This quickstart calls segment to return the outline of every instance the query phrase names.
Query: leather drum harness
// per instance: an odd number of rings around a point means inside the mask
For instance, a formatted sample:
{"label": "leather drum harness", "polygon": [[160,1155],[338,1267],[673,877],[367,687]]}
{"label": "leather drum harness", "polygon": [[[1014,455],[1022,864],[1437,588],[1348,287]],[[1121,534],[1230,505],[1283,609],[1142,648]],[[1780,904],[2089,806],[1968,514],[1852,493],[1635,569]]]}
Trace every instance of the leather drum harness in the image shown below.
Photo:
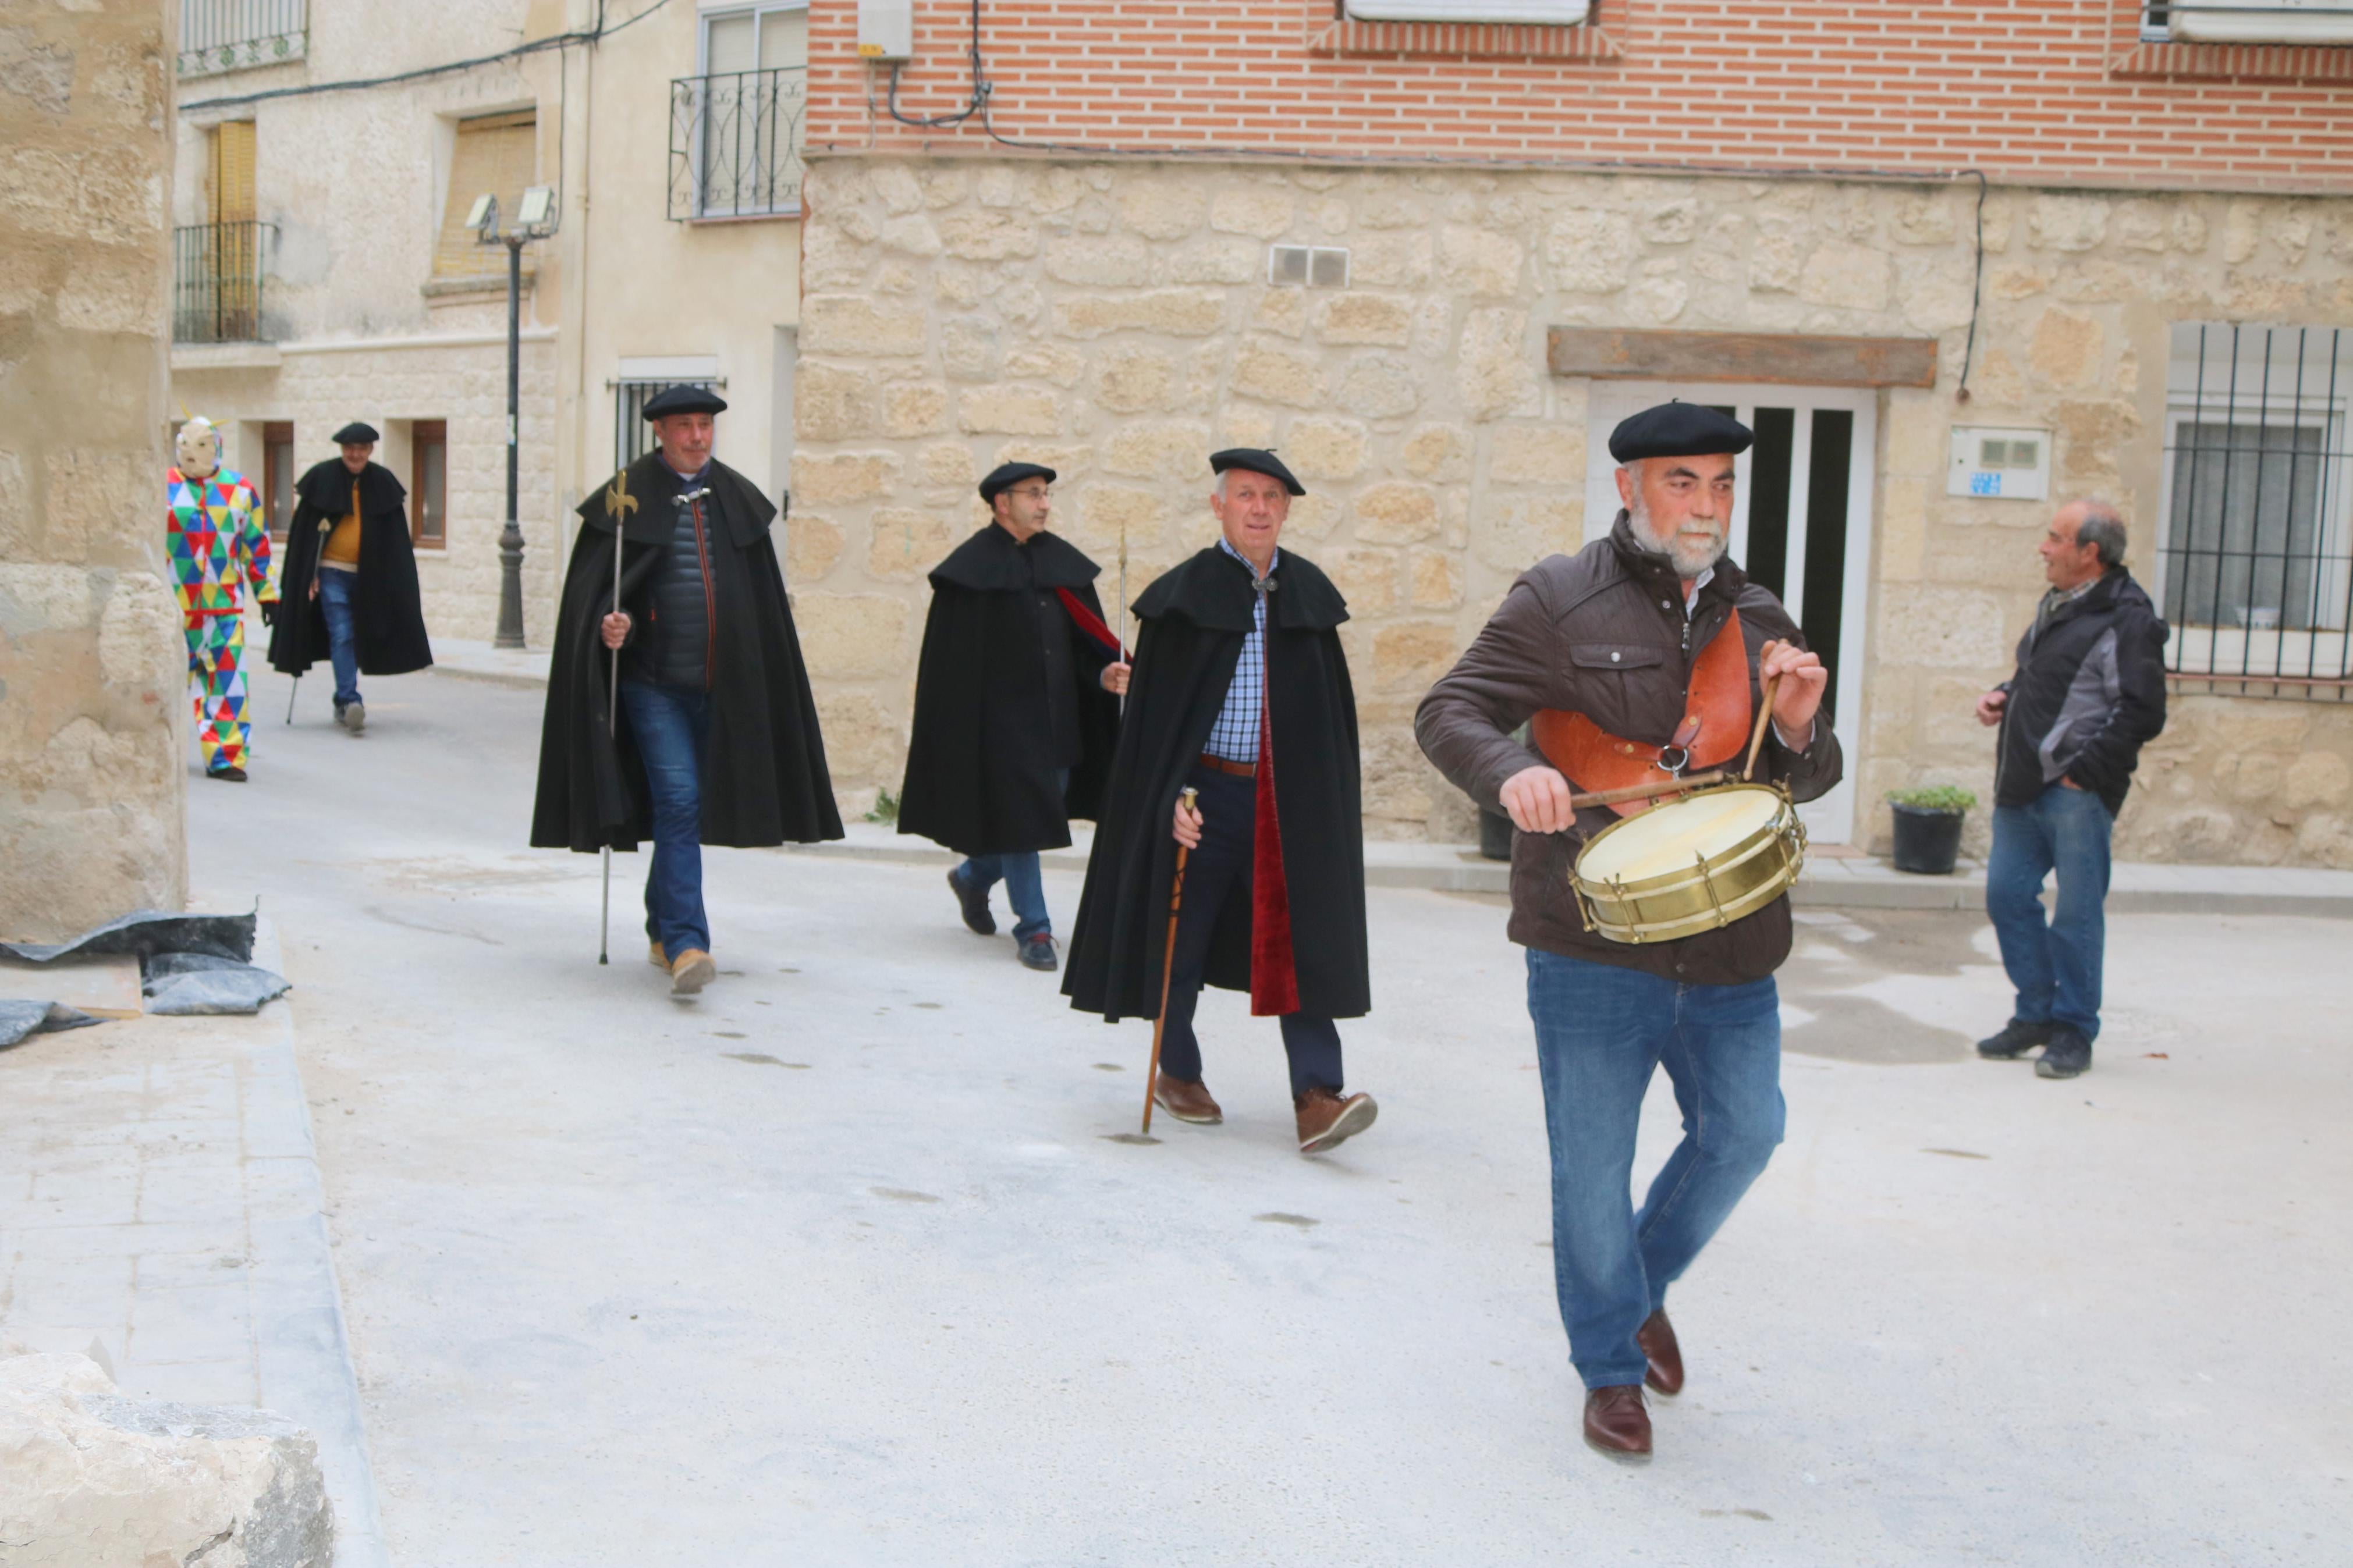
{"label": "leather drum harness", "polygon": [[[1737,758],[1748,741],[1753,713],[1747,651],[1737,610],[1694,663],[1681,721],[1666,746],[1648,744],[1609,734],[1584,713],[1553,710],[1539,710],[1531,721],[1531,733],[1539,751],[1580,792],[1610,790],[1652,782],[1662,773],[1677,776]],[[1631,816],[1652,803],[1635,800],[1610,804],[1609,808],[1621,816]]]}

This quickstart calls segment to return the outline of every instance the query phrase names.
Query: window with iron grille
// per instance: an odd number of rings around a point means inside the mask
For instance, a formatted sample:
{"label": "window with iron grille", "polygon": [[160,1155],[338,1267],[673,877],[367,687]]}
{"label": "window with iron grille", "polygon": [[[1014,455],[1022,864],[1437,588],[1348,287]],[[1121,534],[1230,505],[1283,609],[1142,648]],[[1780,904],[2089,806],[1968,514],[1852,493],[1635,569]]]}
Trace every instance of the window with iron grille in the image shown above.
{"label": "window with iron grille", "polygon": [[678,220],[795,216],[800,211],[802,137],[806,97],[807,15],[806,5],[746,6],[738,10],[706,12],[702,19],[702,74],[672,81],[669,216]]}
{"label": "window with iron grille", "polygon": [[656,448],[652,430],[643,413],[646,404],[658,394],[671,387],[688,386],[717,391],[724,387],[724,378],[715,376],[633,376],[626,374],[613,383],[617,394],[615,467],[618,470]]}
{"label": "window with iron grille", "polygon": [[2348,400],[2353,397],[2353,331],[2337,328],[2193,324],[2174,328],[2166,426],[2163,521],[2156,584],[2165,616],[2175,629],[2168,661],[2175,674],[2217,678],[2225,689],[2256,694],[2346,700],[2353,683],[2347,633],[2353,616],[2353,483],[2348,483],[2346,444]]}
{"label": "window with iron grille", "polygon": [[307,50],[307,0],[180,0],[181,21],[176,74],[185,79],[301,59]]}

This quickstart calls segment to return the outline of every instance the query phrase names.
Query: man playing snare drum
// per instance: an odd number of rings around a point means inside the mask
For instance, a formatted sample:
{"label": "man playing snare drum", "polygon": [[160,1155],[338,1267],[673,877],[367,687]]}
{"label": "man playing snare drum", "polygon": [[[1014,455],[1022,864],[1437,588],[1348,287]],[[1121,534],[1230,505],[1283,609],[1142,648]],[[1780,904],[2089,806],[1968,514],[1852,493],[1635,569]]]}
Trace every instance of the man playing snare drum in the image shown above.
{"label": "man playing snare drum", "polygon": [[[1630,946],[1587,931],[1569,879],[1583,844],[1642,804],[1575,808],[1571,793],[1622,786],[1630,772],[1742,766],[1765,681],[1779,676],[1757,775],[1810,801],[1838,783],[1841,759],[1828,723],[1816,721],[1829,677],[1776,597],[1725,557],[1733,510],[1735,458],[1754,437],[1739,422],[1702,406],[1672,402],[1628,418],[1610,437],[1623,510],[1607,539],[1543,561],[1521,576],[1477,639],[1419,705],[1416,736],[1433,763],[1482,805],[1505,811],[1515,824],[1509,936],[1524,946],[1550,1142],[1556,1290],[1574,1362],[1587,1387],[1586,1440],[1611,1456],[1648,1456],[1652,1436],[1641,1385],[1672,1395],[1683,1384],[1680,1350],[1663,1310],[1665,1294],[1730,1213],[1783,1136],[1776,971],[1791,947],[1787,894],[1722,929]],[[1655,1067],[1664,1064],[1683,1114],[1684,1134],[1635,1212],[1628,1197],[1641,1104]],[[1511,731],[1546,711],[1546,757],[1514,741]]]}

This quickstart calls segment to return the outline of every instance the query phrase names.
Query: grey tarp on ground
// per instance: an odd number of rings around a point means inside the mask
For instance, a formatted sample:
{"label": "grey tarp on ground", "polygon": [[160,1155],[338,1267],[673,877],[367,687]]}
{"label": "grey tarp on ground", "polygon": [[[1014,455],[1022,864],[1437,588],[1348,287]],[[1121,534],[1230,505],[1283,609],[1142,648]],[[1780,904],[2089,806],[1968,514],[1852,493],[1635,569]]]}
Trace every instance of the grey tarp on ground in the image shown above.
{"label": "grey tarp on ground", "polygon": [[0,942],[0,953],[37,963],[68,957],[132,953],[144,961],[164,952],[207,954],[244,963],[251,960],[257,921],[255,914],[235,915],[174,914],[143,910],[118,918],[60,944]]}
{"label": "grey tarp on ground", "polygon": [[36,1033],[58,1031],[96,1025],[100,1019],[62,1005],[41,1000],[0,1000],[0,1050],[12,1047]]}
{"label": "grey tarp on ground", "polygon": [[169,1016],[250,1014],[290,988],[288,981],[273,972],[207,953],[164,952],[144,962],[142,989],[148,1013]]}

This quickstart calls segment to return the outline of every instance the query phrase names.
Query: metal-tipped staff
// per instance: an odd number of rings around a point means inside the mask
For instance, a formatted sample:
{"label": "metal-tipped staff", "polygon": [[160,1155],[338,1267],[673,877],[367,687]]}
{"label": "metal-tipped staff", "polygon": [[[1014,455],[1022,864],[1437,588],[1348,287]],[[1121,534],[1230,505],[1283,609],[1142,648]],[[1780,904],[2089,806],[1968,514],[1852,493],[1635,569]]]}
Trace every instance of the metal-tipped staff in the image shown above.
{"label": "metal-tipped staff", "polygon": [[[1164,953],[1164,971],[1159,1009],[1155,1016],[1141,1131],[1149,1135],[1173,973],[1173,958],[1189,848],[1179,843],[1172,882],[1166,940]],[[1188,811],[1196,810],[1198,790],[1187,786],[1181,794],[1181,802]]]}
{"label": "metal-tipped staff", "polygon": [[[603,877],[599,965],[608,964],[611,858],[612,848],[609,840],[602,847]],[[608,695],[608,740],[617,749],[617,694],[620,649],[608,649],[612,665]],[[616,518],[614,532],[615,570],[612,615],[621,614],[623,548],[623,535],[620,519]]]}
{"label": "metal-tipped staff", "polygon": [[290,685],[290,698],[285,722],[290,727],[294,713],[296,698],[299,691],[300,674],[295,674]]}
{"label": "metal-tipped staff", "polygon": [[[1124,624],[1128,607],[1124,586],[1128,555],[1126,534],[1123,521],[1120,538],[1118,603],[1113,625],[1119,662],[1124,664],[1128,662],[1124,647]],[[1118,710],[1123,721],[1127,692],[1124,688],[1118,695]]]}

